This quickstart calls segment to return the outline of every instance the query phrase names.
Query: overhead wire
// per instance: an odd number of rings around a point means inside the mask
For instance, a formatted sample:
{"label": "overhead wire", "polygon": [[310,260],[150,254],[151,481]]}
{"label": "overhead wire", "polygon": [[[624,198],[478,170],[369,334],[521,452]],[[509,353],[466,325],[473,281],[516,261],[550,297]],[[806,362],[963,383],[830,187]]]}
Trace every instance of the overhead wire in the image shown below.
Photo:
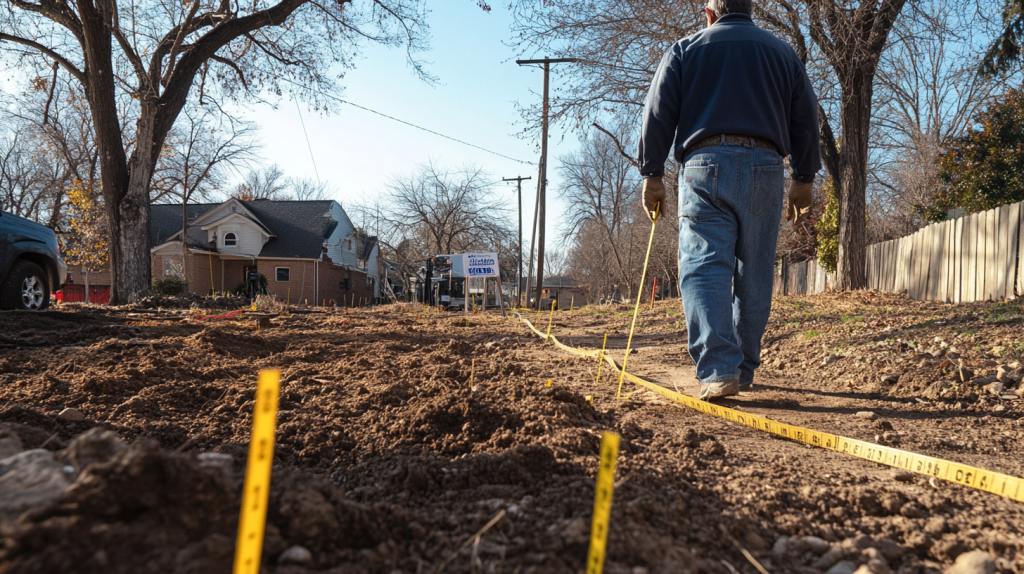
{"label": "overhead wire", "polygon": [[527,161],[511,157],[500,153],[430,129],[413,123],[369,108],[324,92],[318,88],[307,86],[303,86],[290,80],[282,78],[281,80],[301,88],[315,91],[325,98],[363,110],[426,132],[485,152],[500,157],[523,164],[530,165],[537,165],[536,162]]}

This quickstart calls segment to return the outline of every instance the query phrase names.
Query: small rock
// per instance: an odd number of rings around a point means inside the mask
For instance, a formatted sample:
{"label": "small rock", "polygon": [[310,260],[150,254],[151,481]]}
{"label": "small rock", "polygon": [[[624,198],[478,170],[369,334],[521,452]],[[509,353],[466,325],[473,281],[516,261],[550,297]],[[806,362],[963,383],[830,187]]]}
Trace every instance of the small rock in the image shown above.
{"label": "small rock", "polygon": [[890,385],[898,383],[901,373],[889,373],[881,375],[881,379],[882,382]]}
{"label": "small rock", "polygon": [[985,391],[994,396],[1001,397],[1005,390],[1004,384],[1000,382],[991,382],[993,383],[986,384],[983,388]]}
{"label": "small rock", "polygon": [[0,477],[0,519],[16,517],[26,510],[47,504],[62,495],[72,485],[68,475],[63,470],[63,465],[51,458],[39,458],[7,473]]}
{"label": "small rock", "polygon": [[278,557],[278,565],[292,564],[301,565],[306,565],[312,563],[312,555],[310,551],[304,547],[299,545],[295,545],[287,549]]}
{"label": "small rock", "polygon": [[79,422],[85,420],[85,415],[75,408],[65,408],[56,416],[60,419],[69,422]]}
{"label": "small rock", "polygon": [[844,557],[844,549],[839,545],[832,545],[829,550],[817,559],[811,566],[819,571],[828,569],[837,564]]}
{"label": "small rock", "polygon": [[898,469],[893,469],[891,473],[893,480],[904,483],[910,483],[914,482],[914,477],[913,473],[904,470]]}
{"label": "small rock", "polygon": [[76,469],[81,470],[93,463],[101,464],[107,462],[126,449],[127,445],[117,437],[115,433],[96,427],[74,438],[68,446],[69,458]]}
{"label": "small rock", "polygon": [[970,381],[970,384],[978,386],[983,386],[992,383],[997,382],[996,377],[980,377]]}
{"label": "small rock", "polygon": [[996,375],[997,380],[1005,384],[1011,384],[1015,382],[1011,377],[1012,369],[1005,365],[1002,365],[997,368]]}
{"label": "small rock", "polygon": [[947,380],[940,380],[930,385],[922,394],[926,398],[934,400],[939,398],[942,396],[942,392],[952,386],[951,382]]}
{"label": "small rock", "polygon": [[946,530],[947,522],[945,518],[941,516],[932,516],[928,520],[923,529],[924,532],[928,534],[940,535]]}
{"label": "small rock", "polygon": [[924,509],[916,502],[911,501],[901,507],[900,514],[905,517],[913,519],[920,518],[924,515]]}
{"label": "small rock", "polygon": [[878,418],[877,414],[872,411],[863,411],[855,413],[857,417],[862,418],[869,420],[875,420]]}
{"label": "small rock", "polygon": [[953,566],[947,570],[947,574],[995,574],[995,560],[991,555],[984,551],[980,550],[969,551],[958,556]]}
{"label": "small rock", "polygon": [[904,548],[889,538],[882,538],[877,541],[877,548],[886,559],[892,561],[897,560],[903,556],[904,552]]}
{"label": "small rock", "polygon": [[581,516],[568,522],[560,534],[567,544],[574,544],[582,542],[588,539],[590,526]]}
{"label": "small rock", "polygon": [[830,544],[821,538],[813,536],[803,536],[801,541],[805,547],[813,553],[817,555],[823,554],[831,548]]}
{"label": "small rock", "polygon": [[199,466],[202,468],[214,468],[226,473],[231,471],[233,463],[233,458],[230,454],[218,452],[204,452],[196,456],[200,462]]}
{"label": "small rock", "polygon": [[962,383],[963,382],[967,382],[971,380],[974,376],[974,372],[970,369],[965,366],[960,366],[958,369],[958,375]]}
{"label": "small rock", "polygon": [[0,460],[0,477],[15,469],[40,459],[53,460],[53,453],[44,449],[31,449],[33,450],[24,451],[9,457]]}
{"label": "small rock", "polygon": [[784,536],[777,539],[772,548],[772,554],[776,556],[781,556],[785,555],[788,549],[789,545],[789,539]]}
{"label": "small rock", "polygon": [[20,438],[15,435],[0,437],[0,461],[21,452],[23,448]]}
{"label": "small rock", "polygon": [[829,365],[834,363],[839,360],[839,357],[833,354],[829,354],[822,360],[821,365]]}
{"label": "small rock", "polygon": [[845,560],[837,563],[827,570],[825,574],[854,574],[858,568],[858,563],[846,560]]}

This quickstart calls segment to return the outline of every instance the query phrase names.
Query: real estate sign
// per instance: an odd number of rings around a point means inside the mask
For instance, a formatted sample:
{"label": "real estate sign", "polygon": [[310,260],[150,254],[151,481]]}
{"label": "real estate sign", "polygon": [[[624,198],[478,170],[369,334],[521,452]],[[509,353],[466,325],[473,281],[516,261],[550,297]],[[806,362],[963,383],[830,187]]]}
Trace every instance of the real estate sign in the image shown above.
{"label": "real estate sign", "polygon": [[464,268],[466,277],[499,277],[499,273],[498,262],[496,253],[468,253],[463,255],[464,259]]}

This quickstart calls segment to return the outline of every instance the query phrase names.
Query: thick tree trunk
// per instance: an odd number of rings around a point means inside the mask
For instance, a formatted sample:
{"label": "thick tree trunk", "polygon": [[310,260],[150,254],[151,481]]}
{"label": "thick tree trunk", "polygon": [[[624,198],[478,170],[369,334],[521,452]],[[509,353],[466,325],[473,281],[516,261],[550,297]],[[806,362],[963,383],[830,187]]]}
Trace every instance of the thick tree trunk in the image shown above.
{"label": "thick tree trunk", "polygon": [[873,74],[858,72],[843,88],[842,129],[843,133],[839,156],[839,195],[840,199],[839,250],[837,261],[837,289],[842,290],[862,289],[867,287],[866,268],[866,199],[867,161],[872,93]]}

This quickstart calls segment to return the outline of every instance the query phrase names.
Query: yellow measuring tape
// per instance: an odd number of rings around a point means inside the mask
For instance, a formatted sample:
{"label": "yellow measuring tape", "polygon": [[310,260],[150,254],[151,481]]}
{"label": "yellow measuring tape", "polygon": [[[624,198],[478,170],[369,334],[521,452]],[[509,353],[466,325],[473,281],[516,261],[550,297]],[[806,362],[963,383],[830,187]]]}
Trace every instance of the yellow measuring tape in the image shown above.
{"label": "yellow measuring tape", "polygon": [[592,521],[591,538],[587,561],[587,574],[601,574],[605,560],[607,536],[609,530],[615,470],[620,441],[620,437],[614,433],[605,431],[602,436],[600,456],[600,464],[596,480],[595,497]]}
{"label": "yellow measuring tape", "polygon": [[631,349],[631,343],[639,312],[641,296],[647,272],[648,264],[657,220],[660,213],[660,204],[656,203],[652,218],[652,225],[642,273],[630,330],[627,342],[626,352],[622,365],[616,397],[617,399],[621,397],[621,390],[625,374],[626,363]]}
{"label": "yellow measuring tape", "polygon": [[260,568],[273,456],[280,383],[280,370],[262,370],[259,375],[255,404],[253,410],[253,425],[247,462],[233,573],[238,574],[258,574]]}
{"label": "yellow measuring tape", "polygon": [[[692,398],[628,373],[623,369],[624,377],[634,383],[679,404],[693,409],[784,438],[923,475],[930,476],[1019,501],[1024,503],[1024,479],[932,457],[775,421],[766,418]],[[599,355],[600,350],[581,350],[563,344],[552,334],[545,339],[561,349],[582,357],[593,357]],[[545,334],[524,318],[519,318],[539,337],[545,338]],[[610,356],[604,353],[604,359],[614,368],[620,367]]]}

